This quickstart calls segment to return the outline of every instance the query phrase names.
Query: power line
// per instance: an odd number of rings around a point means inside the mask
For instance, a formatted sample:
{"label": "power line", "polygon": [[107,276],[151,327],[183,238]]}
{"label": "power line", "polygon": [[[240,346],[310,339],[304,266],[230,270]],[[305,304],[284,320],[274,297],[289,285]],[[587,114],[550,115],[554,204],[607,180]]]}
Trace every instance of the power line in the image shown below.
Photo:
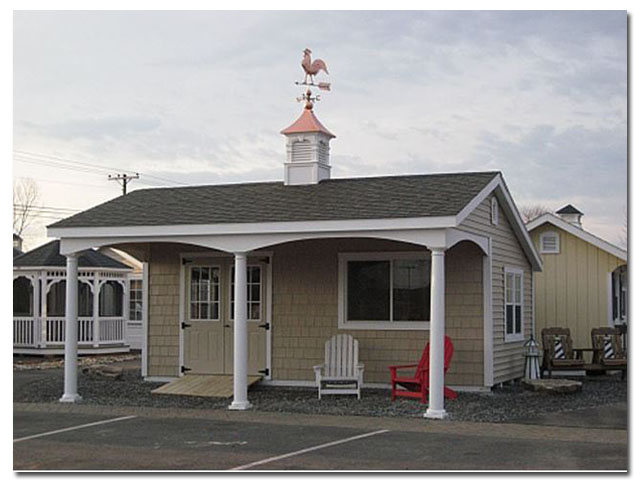
{"label": "power line", "polygon": [[34,206],[17,203],[14,203],[13,206],[18,209],[25,209],[42,210],[63,212],[79,212],[79,209],[48,206]]}
{"label": "power line", "polygon": [[39,178],[33,178],[21,176],[14,176],[15,178],[20,179],[32,179],[39,182],[46,183],[62,184],[67,185],[71,185],[78,186],[78,185],[97,188],[110,190],[113,188],[108,185],[104,185],[92,184],[76,182],[71,182],[52,180],[47,180]]}
{"label": "power line", "polygon": [[[20,150],[13,150],[16,154],[38,159],[42,161],[42,158],[54,160],[50,162],[61,161],[68,164],[81,166],[96,169],[103,171],[119,171],[127,173],[134,173],[135,171],[128,169],[123,169],[119,167],[100,165],[92,163],[76,161],[69,159],[60,157]],[[158,176],[147,174],[143,174],[143,176],[153,179],[159,180],[164,182],[168,182],[180,185],[187,185],[186,183]]]}

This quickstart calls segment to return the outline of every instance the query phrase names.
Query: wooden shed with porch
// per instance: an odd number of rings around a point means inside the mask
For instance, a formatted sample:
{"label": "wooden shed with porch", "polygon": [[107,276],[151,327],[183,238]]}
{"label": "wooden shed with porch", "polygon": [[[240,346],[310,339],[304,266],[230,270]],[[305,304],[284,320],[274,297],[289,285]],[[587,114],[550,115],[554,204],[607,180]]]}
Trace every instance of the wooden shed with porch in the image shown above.
{"label": "wooden shed with porch", "polygon": [[[313,385],[313,366],[323,361],[325,341],[336,333],[348,333],[359,340],[365,386],[389,386],[388,365],[416,362],[427,342],[431,343],[432,388],[426,416],[440,418],[446,414],[441,392],[444,383],[443,356],[445,332],[453,341],[456,353],[447,376],[447,385],[483,391],[498,383],[522,377],[524,368],[523,343],[532,331],[533,272],[541,269],[541,261],[499,171],[338,179],[330,179],[329,142],[333,136],[307,106],[298,120],[282,132],[288,138],[284,181],[138,190],[49,226],[49,234],[58,237],[72,271],[76,252],[92,247],[113,246],[148,263],[149,305],[148,322],[143,328],[143,375],[150,380],[171,380],[189,373],[234,375],[233,409],[248,409],[247,375],[261,375],[264,383],[275,385]],[[64,401],[75,401],[78,396],[72,375],[66,380]]]}

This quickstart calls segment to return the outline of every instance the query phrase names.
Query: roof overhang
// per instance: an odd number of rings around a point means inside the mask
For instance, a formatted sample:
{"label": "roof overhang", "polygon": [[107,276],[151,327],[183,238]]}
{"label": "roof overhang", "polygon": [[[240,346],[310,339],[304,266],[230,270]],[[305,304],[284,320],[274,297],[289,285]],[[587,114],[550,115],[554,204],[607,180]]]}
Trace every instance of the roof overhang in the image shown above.
{"label": "roof overhang", "polygon": [[624,250],[586,231],[577,227],[550,213],[546,213],[529,222],[526,227],[530,232],[546,223],[551,224],[586,242],[595,246],[602,250],[627,262],[627,252]]}
{"label": "roof overhang", "polygon": [[516,207],[515,203],[501,175],[497,174],[456,216],[456,223],[460,224],[494,191],[510,223],[514,232],[535,272],[536,271],[542,271],[543,262]]}
{"label": "roof overhang", "polygon": [[[542,262],[523,223],[501,175],[497,174],[456,216],[433,216],[406,218],[390,218],[283,222],[162,225],[83,227],[47,227],[48,236],[61,238],[60,254],[69,254],[86,248],[126,243],[165,242],[175,242],[197,245],[225,251],[249,251],[280,243],[306,239],[336,237],[377,237],[433,247],[449,247],[461,237],[453,230],[490,194],[495,191],[522,247],[534,270],[542,270]],[[471,239],[486,252],[488,248],[482,239]]]}

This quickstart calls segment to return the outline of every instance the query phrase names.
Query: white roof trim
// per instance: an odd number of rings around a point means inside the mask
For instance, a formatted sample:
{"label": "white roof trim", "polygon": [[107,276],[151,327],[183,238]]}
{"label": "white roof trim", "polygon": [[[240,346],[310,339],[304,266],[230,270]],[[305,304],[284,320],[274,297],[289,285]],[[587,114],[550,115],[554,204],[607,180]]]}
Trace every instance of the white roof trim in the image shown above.
{"label": "white roof trim", "polygon": [[529,232],[546,223],[549,223],[599,248],[604,251],[627,262],[627,252],[624,250],[588,232],[573,225],[550,213],[546,213],[529,222],[526,226]]}
{"label": "white roof trim", "polygon": [[505,183],[501,175],[497,174],[495,178],[486,185],[472,200],[464,209],[460,211],[456,217],[456,225],[462,223],[466,217],[472,213],[492,192],[496,191],[496,194],[517,237],[535,271],[541,271],[543,263],[527,230]]}
{"label": "white roof trim", "polygon": [[137,236],[196,235],[230,235],[253,234],[270,234],[356,231],[401,230],[412,229],[438,229],[456,227],[456,216],[451,216],[433,217],[396,218],[378,219],[334,220],[291,222],[239,223],[180,225],[93,227],[47,227],[48,237],[71,238],[96,237],[110,236],[115,238]]}

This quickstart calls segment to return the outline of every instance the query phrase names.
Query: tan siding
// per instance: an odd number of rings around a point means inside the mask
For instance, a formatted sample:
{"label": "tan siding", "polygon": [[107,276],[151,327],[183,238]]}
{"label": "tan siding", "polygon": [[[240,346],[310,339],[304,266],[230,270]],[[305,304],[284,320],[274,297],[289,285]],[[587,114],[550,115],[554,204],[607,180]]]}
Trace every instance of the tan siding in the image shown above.
{"label": "tan siding", "polygon": [[570,328],[575,347],[591,347],[590,332],[593,327],[608,326],[608,306],[609,298],[607,277],[616,267],[626,264],[624,261],[565,231],[547,223],[533,230],[531,234],[535,244],[539,248],[539,235],[546,231],[556,231],[560,237],[560,254],[542,254],[544,269],[542,273],[536,273],[536,334],[539,340],[541,328],[559,326]]}
{"label": "tan siding", "polygon": [[[349,333],[359,340],[360,359],[365,365],[365,383],[389,383],[389,365],[417,362],[430,334],[426,331],[338,330],[338,252],[413,251],[421,249],[410,245],[379,240],[324,240],[292,243],[274,248],[273,271],[273,328],[272,367],[274,380],[313,380],[313,365],[323,362],[325,341],[338,332]],[[483,319],[482,296],[482,255],[478,248],[468,243],[462,243],[447,252],[445,263],[446,271],[446,333],[453,339],[455,351],[452,367],[447,376],[446,383],[454,385],[483,385],[483,358],[482,329]]]}
{"label": "tan siding", "polygon": [[[274,380],[313,380],[313,365],[322,363],[324,356],[324,342],[338,331],[338,252],[405,251],[418,251],[421,247],[379,240],[323,240],[285,244],[273,248],[272,372]],[[446,297],[446,333],[453,339],[455,350],[452,366],[445,381],[452,385],[483,385],[483,327],[482,254],[479,249],[470,243],[461,243],[447,252],[445,263]],[[183,245],[157,244],[151,247],[149,278],[150,287],[149,336],[149,376],[177,376],[179,365],[179,297],[180,253],[199,249]],[[389,383],[388,365],[416,363],[428,340],[429,331],[340,330],[357,338],[360,343],[360,360],[365,363],[365,383]]]}
{"label": "tan siding", "polygon": [[505,343],[505,329],[504,314],[504,267],[522,268],[524,275],[524,284],[523,328],[525,340],[530,336],[532,329],[532,268],[506,217],[504,210],[500,206],[499,222],[497,226],[490,223],[490,195],[462,222],[460,229],[484,236],[490,237],[492,241],[493,324],[494,328],[493,342],[494,356],[494,384],[522,377],[524,372],[523,341]]}

